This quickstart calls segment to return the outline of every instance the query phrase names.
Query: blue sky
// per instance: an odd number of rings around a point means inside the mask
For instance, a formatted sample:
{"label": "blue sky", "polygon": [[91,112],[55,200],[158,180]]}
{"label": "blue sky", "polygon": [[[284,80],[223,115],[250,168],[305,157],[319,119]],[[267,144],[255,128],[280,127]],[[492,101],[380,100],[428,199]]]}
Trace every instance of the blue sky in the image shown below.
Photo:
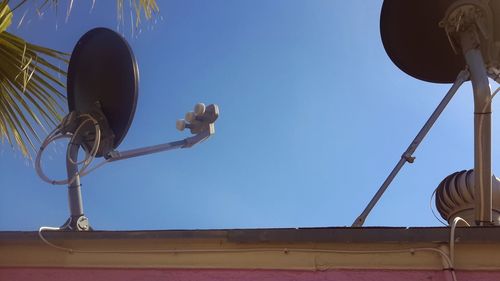
{"label": "blue sky", "polygon": [[[159,1],[161,16],[154,21],[143,23],[141,34],[132,36],[129,23],[120,29],[132,46],[140,68],[140,93],[135,119],[118,151],[185,138],[189,133],[175,131],[175,120],[182,117],[196,102],[217,103],[221,111],[214,137],[194,148],[163,153],[109,164],[82,179],[85,212],[94,228],[103,230],[126,229],[178,229],[349,226],[366,205],[450,86],[419,81],[400,71],[385,54],[379,34],[379,15],[382,1],[285,0],[227,1],[182,0],[178,1]],[[367,226],[439,226],[429,207],[430,194],[443,178],[456,171],[473,168],[473,103],[470,83],[466,83],[457,94],[415,154],[415,163],[404,167],[366,221]],[[68,216],[66,187],[46,184],[37,177],[32,165],[6,144],[0,145],[0,230],[34,230],[41,226],[59,226]],[[8,30],[35,43],[70,52],[80,36],[93,27],[117,28],[115,1],[98,1],[90,14],[91,1],[75,1],[69,21],[64,23],[65,5],[61,6],[57,16],[49,11],[42,19],[32,15],[19,29],[14,25]],[[65,144],[61,143],[49,149],[43,165],[52,177],[64,177]],[[495,140],[498,125],[493,114],[494,161],[499,155]],[[22,8],[15,19],[22,15]]]}

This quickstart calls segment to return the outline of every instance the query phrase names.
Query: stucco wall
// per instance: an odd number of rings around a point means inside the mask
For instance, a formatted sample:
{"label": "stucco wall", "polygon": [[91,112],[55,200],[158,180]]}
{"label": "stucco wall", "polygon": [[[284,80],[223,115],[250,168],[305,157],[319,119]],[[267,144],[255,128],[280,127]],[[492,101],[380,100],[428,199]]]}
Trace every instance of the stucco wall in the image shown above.
{"label": "stucco wall", "polygon": [[[226,281],[230,280],[247,281],[307,281],[312,280],[319,281],[324,280],[347,281],[355,280],[370,281],[401,281],[446,281],[451,279],[448,271],[439,271],[421,270],[417,271],[407,270],[344,270],[310,271],[270,270],[221,270],[211,269],[207,270],[199,269],[112,269],[86,268],[0,268],[0,281],[27,281],[31,280],[44,281],[96,281],[100,280],[113,281],[136,281],[140,280],[157,281],[163,280],[176,281],[191,281],[195,280],[212,281]],[[460,271],[456,273],[459,280],[470,280],[481,281],[500,280],[500,272],[488,271]]]}

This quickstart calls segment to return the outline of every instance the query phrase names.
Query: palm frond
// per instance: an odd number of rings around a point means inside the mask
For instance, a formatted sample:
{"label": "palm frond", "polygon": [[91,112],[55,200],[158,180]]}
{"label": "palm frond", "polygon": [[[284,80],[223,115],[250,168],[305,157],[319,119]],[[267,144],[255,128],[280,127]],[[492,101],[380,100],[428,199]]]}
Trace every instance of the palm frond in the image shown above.
{"label": "palm frond", "polygon": [[[159,13],[159,7],[156,0],[128,0],[127,2],[131,4],[129,8],[135,12],[135,17],[131,20],[135,21],[135,25],[136,29],[140,24],[141,22],[142,14],[148,20],[152,18],[154,15]],[[47,7],[53,7],[56,9],[61,4],[61,0],[42,0],[41,4],[37,8],[38,11],[40,11]],[[116,0],[117,6],[117,17],[120,23],[123,19],[124,10],[125,4],[125,0]],[[66,21],[69,17],[73,8],[74,0],[67,0]],[[92,0],[92,8],[95,4],[95,0]]]}
{"label": "palm frond", "polygon": [[[8,4],[9,0],[0,0],[0,138],[3,142],[7,141],[12,147],[18,147],[24,156],[30,158],[40,137],[41,133],[59,124],[63,110],[61,104],[65,103],[65,97],[63,93],[65,86],[61,79],[65,79],[66,73],[61,67],[65,69],[68,62],[69,55],[52,49],[32,44],[6,31],[11,24],[13,11],[30,1],[22,0],[11,10]],[[142,16],[149,20],[160,11],[155,0],[129,0],[131,12],[131,22],[135,22],[135,29],[140,25]],[[50,7],[57,8],[61,0],[41,0],[37,6],[37,12]],[[118,19],[123,18],[124,0],[117,0]],[[68,0],[68,6],[66,17],[70,15],[74,0]]]}
{"label": "palm frond", "polygon": [[[135,26],[136,28],[140,25],[141,21],[141,11],[147,20],[152,18],[156,14],[159,12],[159,7],[155,0],[130,0],[131,4],[135,12]],[[117,5],[118,19],[120,20],[123,16],[124,4],[124,0],[117,0]]]}
{"label": "palm frond", "polygon": [[[68,61],[68,54],[29,43],[5,30],[0,29],[0,77],[0,137],[4,143],[5,139],[12,147],[17,146],[21,151],[23,155],[30,158],[36,144],[40,142],[40,134],[59,123],[63,110],[61,105],[64,101],[65,97],[62,92],[64,85],[57,76],[65,77],[66,73],[53,63],[60,63],[65,66]],[[6,2],[1,2],[0,11],[5,11],[11,15]],[[6,19],[5,12],[0,15],[0,27],[4,25]]]}
{"label": "palm frond", "polygon": [[12,18],[12,14],[10,9],[8,5],[6,0],[4,0],[0,2],[0,33],[6,30],[8,26],[10,26]]}

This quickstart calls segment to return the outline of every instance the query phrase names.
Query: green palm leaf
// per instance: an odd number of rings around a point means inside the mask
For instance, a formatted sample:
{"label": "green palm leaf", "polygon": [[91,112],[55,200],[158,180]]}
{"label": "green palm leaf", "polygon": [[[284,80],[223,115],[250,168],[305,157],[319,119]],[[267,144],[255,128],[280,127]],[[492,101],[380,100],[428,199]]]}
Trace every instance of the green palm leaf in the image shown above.
{"label": "green palm leaf", "polygon": [[24,156],[30,157],[35,148],[35,144],[41,141],[40,134],[50,128],[59,123],[63,109],[61,105],[65,99],[63,93],[64,85],[61,81],[65,76],[65,71],[55,64],[67,65],[69,55],[51,49],[29,43],[5,30],[10,25],[12,14],[6,1],[1,1],[0,6],[0,137],[4,143],[5,139],[13,147],[18,147]]}
{"label": "green palm leaf", "polygon": [[[146,19],[148,19],[152,18],[155,13],[159,12],[159,8],[155,0],[132,0],[132,5],[135,11],[135,27],[138,27],[141,21],[141,11],[143,12]],[[118,16],[119,19],[123,17],[123,14],[124,0],[117,0],[117,4]]]}
{"label": "green palm leaf", "polygon": [[[32,44],[6,31],[11,24],[12,14],[19,7],[26,4],[27,0],[20,1],[11,11],[8,4],[9,0],[0,0],[0,138],[4,144],[5,141],[13,147],[19,148],[23,155],[30,158],[35,149],[35,145],[40,142],[42,133],[46,133],[60,122],[64,110],[61,105],[65,103],[65,97],[63,93],[65,86],[62,81],[66,78],[65,70],[67,66],[69,55],[52,49]],[[130,0],[131,9],[135,12],[135,28],[139,26],[142,14],[147,20],[160,11],[155,0]],[[38,9],[42,9],[48,5],[57,7],[61,0],[42,0]],[[117,0],[118,19],[123,17],[124,0]],[[73,6],[73,0],[68,0],[67,17],[69,15]]]}
{"label": "green palm leaf", "polygon": [[7,28],[11,23],[12,14],[6,1],[2,1],[2,3],[0,3],[0,33],[6,30]]}
{"label": "green palm leaf", "polygon": [[[135,27],[138,27],[141,21],[142,13],[146,19],[150,19],[159,12],[159,7],[156,2],[156,0],[129,0],[126,2],[130,3],[130,8],[135,11]],[[50,6],[57,8],[61,1],[59,0],[45,0],[36,8],[39,10],[43,10],[45,7]],[[116,0],[117,6],[117,12],[119,21],[122,21],[124,12],[125,0]],[[73,8],[74,0],[66,0],[67,4],[66,18],[67,20]],[[95,0],[93,0],[92,6],[94,6]],[[27,1],[22,1],[21,5],[25,3]]]}

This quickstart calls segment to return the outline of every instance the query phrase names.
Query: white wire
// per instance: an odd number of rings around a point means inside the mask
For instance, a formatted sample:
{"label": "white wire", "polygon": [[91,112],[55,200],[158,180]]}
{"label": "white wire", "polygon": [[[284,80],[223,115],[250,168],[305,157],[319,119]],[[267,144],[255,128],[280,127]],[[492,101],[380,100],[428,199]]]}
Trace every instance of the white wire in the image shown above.
{"label": "white wire", "polygon": [[70,136],[66,134],[60,134],[59,127],[55,129],[47,136],[47,137],[42,144],[36,156],[35,163],[35,170],[40,178],[44,181],[55,185],[65,184],[65,180],[53,180],[46,176],[41,166],[41,161],[42,155],[47,145],[56,140],[63,138],[69,138]]}
{"label": "white wire", "polygon": [[43,226],[41,227],[40,227],[38,232],[41,240],[48,245],[49,245],[54,248],[65,251],[67,251],[67,248],[61,247],[54,244],[45,239],[45,236],[44,238],[42,234],[41,236],[42,231],[46,230],[53,231],[59,231],[62,229],[58,227],[51,227]]}
{"label": "white wire", "polygon": [[[96,155],[100,144],[100,138],[101,134],[100,127],[96,119],[94,118],[89,114],[83,114],[79,116],[82,117],[87,117],[87,119],[83,120],[77,128],[73,134],[71,141],[72,142],[75,140],[78,135],[78,132],[82,129],[84,124],[90,121],[92,121],[94,125],[95,132],[96,134],[93,146],[90,152],[88,152],[90,155]],[[75,162],[70,156],[69,158],[69,153],[67,153],[67,158],[70,163],[78,165],[83,163],[92,162],[88,159],[92,157],[85,157],[85,159],[79,162]],[[84,148],[87,153],[87,151],[84,146]]]}
{"label": "white wire", "polygon": [[83,166],[79,170],[73,177],[69,184],[70,184],[75,180],[78,175],[84,175],[89,174],[85,172],[97,154],[100,144],[101,132],[100,127],[96,119],[89,114],[82,114],[81,117],[86,117],[86,119],[80,123],[80,124],[73,134],[72,139],[71,137],[70,143],[74,143],[75,140],[78,135],[79,131],[83,128],[84,124],[90,121],[94,122],[95,133],[95,137],[93,146],[87,157],[81,162],[77,162],[71,159],[69,151],[70,147],[68,144],[67,154],[67,158],[70,163],[78,165],[78,164],[83,163]]}
{"label": "white wire", "polygon": [[[44,181],[54,185],[61,185],[70,184],[74,182],[79,175],[83,176],[88,174],[104,164],[101,164],[88,171],[87,170],[91,162],[94,160],[100,145],[101,131],[97,120],[88,114],[82,114],[81,117],[87,117],[80,124],[73,134],[61,134],[59,126],[52,131],[43,142],[37,154],[35,162],[35,169],[39,177]],[[95,126],[96,134],[93,146],[90,152],[84,151],[86,152],[86,156],[83,162],[77,162],[69,158],[69,146],[68,144],[67,158],[70,162],[77,165],[83,163],[83,165],[76,174],[69,178],[58,180],[51,179],[45,175],[41,166],[41,161],[42,155],[46,147],[53,141],[63,138],[70,138],[70,144],[73,143],[83,125],[89,121],[93,121]]]}
{"label": "white wire", "polygon": [[458,223],[460,221],[464,222],[466,225],[470,227],[470,225],[467,221],[460,217],[455,217],[451,224],[450,239],[449,244],[450,252],[449,256],[449,260],[451,263],[451,270],[450,268],[451,275],[453,280],[455,281],[459,280],[457,278],[454,270],[455,262],[454,257],[455,259],[455,230]]}
{"label": "white wire", "polygon": [[[92,119],[88,118],[84,120],[83,120],[77,128],[72,134],[72,139],[71,137],[70,143],[73,144],[79,132],[87,122],[92,121],[94,121]],[[86,155],[86,156],[83,160],[79,162],[75,161],[70,157],[69,151],[69,147],[68,145],[66,157],[69,162],[76,165],[79,165],[87,162],[90,157]],[[92,151],[87,151],[87,150],[84,145],[83,147],[86,153],[88,153],[88,155],[91,155],[93,150],[94,150],[96,143],[96,141],[94,141],[94,144],[91,150]],[[95,129],[97,128],[96,126]]]}
{"label": "white wire", "polygon": [[[41,147],[37,155],[35,163],[35,169],[39,177],[44,181],[54,185],[63,185],[73,181],[75,177],[75,176],[71,179],[56,180],[52,179],[45,175],[41,166],[41,157],[46,146],[45,142]],[[63,134],[52,137],[53,138],[47,138],[48,142],[49,143],[62,138],[70,138],[70,135],[64,134],[65,135],[61,135]]]}
{"label": "white wire", "polygon": [[460,217],[455,217],[453,221],[452,220],[450,235],[450,259],[453,265],[454,265],[454,258],[455,248],[454,250],[455,242],[455,230],[458,223],[460,221],[464,222],[466,225],[470,227],[470,225],[467,221]]}
{"label": "white wire", "polygon": [[108,161],[110,160],[104,160],[97,164],[93,167],[89,168],[84,171],[83,170],[80,174],[81,176],[85,176],[89,174],[97,169],[102,167],[104,165],[110,162]]}
{"label": "white wire", "polygon": [[40,227],[38,233],[41,240],[49,246],[59,250],[65,251],[69,253],[94,253],[98,254],[115,253],[127,253],[131,254],[140,253],[165,253],[178,254],[183,253],[187,254],[192,253],[227,253],[262,252],[280,252],[287,253],[292,252],[315,253],[351,254],[379,254],[404,253],[427,252],[433,252],[439,254],[446,262],[451,269],[452,267],[452,263],[448,255],[442,250],[436,248],[428,247],[382,250],[345,250],[325,249],[303,248],[254,248],[232,249],[158,249],[154,250],[150,249],[146,250],[84,250],[61,247],[50,242],[43,236],[42,232],[45,230],[57,231],[61,229],[57,228],[49,227]]}
{"label": "white wire", "polygon": [[[85,153],[85,155],[84,159],[80,161],[76,161],[76,162],[71,159],[68,155],[68,148],[66,151],[67,154],[66,159],[68,159],[69,162],[76,165],[80,165],[86,162],[90,157],[90,151],[87,150],[85,146],[82,146],[83,149]],[[72,136],[73,135],[69,135],[70,139]],[[71,143],[71,139],[69,142]]]}
{"label": "white wire", "polygon": [[435,212],[433,207],[432,206],[432,202],[434,197],[435,197],[437,191],[437,187],[433,192],[430,198],[429,202],[429,206],[433,215],[439,222],[445,226],[448,226],[445,222],[438,217]]}

